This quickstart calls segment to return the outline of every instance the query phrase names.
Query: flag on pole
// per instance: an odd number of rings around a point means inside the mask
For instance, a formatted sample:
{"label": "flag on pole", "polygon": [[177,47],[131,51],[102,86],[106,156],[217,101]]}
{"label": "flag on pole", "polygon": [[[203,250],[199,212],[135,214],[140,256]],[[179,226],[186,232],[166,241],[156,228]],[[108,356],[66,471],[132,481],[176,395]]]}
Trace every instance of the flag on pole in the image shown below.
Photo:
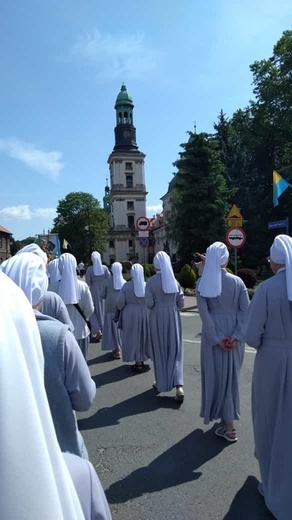
{"label": "flag on pole", "polygon": [[71,247],[69,243],[66,239],[63,239],[62,248],[64,249],[68,249],[68,246]]}
{"label": "flag on pole", "polygon": [[287,188],[292,186],[278,173],[274,169],[273,174],[273,199],[274,207],[278,205],[279,204],[278,200],[279,198]]}

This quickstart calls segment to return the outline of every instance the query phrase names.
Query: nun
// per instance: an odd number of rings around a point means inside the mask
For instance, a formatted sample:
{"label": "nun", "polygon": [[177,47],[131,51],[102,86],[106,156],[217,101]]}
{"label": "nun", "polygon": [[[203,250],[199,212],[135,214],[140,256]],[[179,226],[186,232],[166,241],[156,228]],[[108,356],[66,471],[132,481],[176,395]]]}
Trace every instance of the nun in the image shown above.
{"label": "nun", "polygon": [[42,299],[48,284],[45,266],[39,257],[31,253],[13,256],[6,264],[4,272],[22,289],[34,310],[36,319],[40,333],[45,361],[45,386],[58,440],[62,451],[68,451],[84,458],[89,458],[82,436],[79,431],[74,411],[88,411],[92,404],[96,393],[96,387],[94,382],[91,378],[89,370],[78,345],[72,333],[68,330],[68,326],[64,325],[48,316],[43,315],[40,311]]}
{"label": "nun", "polygon": [[57,292],[66,305],[71,320],[74,326],[74,335],[86,361],[87,359],[90,338],[90,330],[88,321],[94,310],[93,300],[87,283],[77,278],[77,263],[75,257],[69,253],[63,253],[59,260],[59,269],[61,273],[61,280],[51,285],[51,291]]}
{"label": "nun", "polygon": [[[0,350],[1,354],[0,373],[1,387],[0,416],[2,434],[0,448],[0,460],[1,496],[0,517],[9,520],[32,518],[46,520],[110,520],[111,516],[103,490],[97,475],[90,463],[70,453],[62,454],[57,440],[44,386],[44,360],[39,332],[32,308],[22,290],[2,272],[0,272],[0,330]],[[79,476],[83,481],[78,481]],[[21,387],[21,399],[19,393]]]}
{"label": "nun", "polygon": [[136,263],[131,268],[131,272],[132,280],[124,284],[119,293],[117,301],[117,307],[121,314],[119,321],[121,329],[122,347],[122,360],[125,362],[135,362],[133,368],[139,372],[143,371],[145,361],[149,359],[149,340],[147,316],[147,311],[145,299],[145,288],[144,271],[142,265]]}
{"label": "nun", "polygon": [[183,292],[179,284],[175,279],[169,256],[164,251],[160,251],[155,256],[153,260],[156,274],[147,281],[145,291],[146,305],[149,310],[148,320],[151,350],[151,357],[153,362],[155,375],[155,381],[153,386],[160,392],[169,392],[176,386],[176,395],[175,399],[179,402],[184,401],[183,378],[183,350],[182,327],[180,311],[184,306],[184,297]]}
{"label": "nun", "polygon": [[94,251],[91,256],[92,263],[93,265],[88,267],[86,271],[86,281],[90,289],[94,305],[94,311],[90,318],[91,328],[91,342],[98,342],[102,339],[102,334],[104,318],[104,306],[105,302],[100,296],[100,292],[103,282],[106,278],[110,277],[110,273],[108,269],[105,265],[102,265],[101,257],[100,252]]}
{"label": "nun", "polygon": [[50,290],[50,285],[55,284],[55,283],[60,281],[61,279],[61,274],[59,268],[59,259],[56,258],[56,259],[51,260],[47,265],[47,270],[48,274],[49,282],[48,290]]}
{"label": "nun", "polygon": [[245,328],[243,332],[246,342],[256,350],[252,386],[252,412],[255,447],[255,454],[258,460],[262,482],[259,486],[259,492],[264,495],[267,507],[278,520],[290,520],[292,513],[292,496],[291,492],[292,476],[291,470],[292,456],[292,416],[291,412],[292,386],[292,240],[289,236],[282,234],[276,237],[270,250],[270,267],[275,276],[261,283],[257,288],[251,303]]}
{"label": "nun", "polygon": [[102,344],[102,350],[112,350],[113,359],[121,359],[121,338],[120,331],[118,328],[119,315],[117,305],[117,301],[119,293],[125,283],[126,283],[122,275],[122,265],[118,262],[114,262],[111,267],[112,275],[104,280],[102,286],[100,293],[100,297],[105,301],[105,313]]}
{"label": "nun", "polygon": [[239,379],[240,371],[244,357],[244,344],[242,331],[246,318],[249,305],[249,299],[247,290],[242,280],[238,277],[227,272],[226,267],[228,263],[229,255],[226,245],[220,242],[215,242],[207,249],[204,270],[202,276],[198,281],[196,291],[198,308],[202,322],[201,351],[201,416],[206,424],[212,421],[221,419],[221,425],[216,429],[215,434],[229,442],[237,442],[237,435],[234,421],[240,419],[239,398]]}

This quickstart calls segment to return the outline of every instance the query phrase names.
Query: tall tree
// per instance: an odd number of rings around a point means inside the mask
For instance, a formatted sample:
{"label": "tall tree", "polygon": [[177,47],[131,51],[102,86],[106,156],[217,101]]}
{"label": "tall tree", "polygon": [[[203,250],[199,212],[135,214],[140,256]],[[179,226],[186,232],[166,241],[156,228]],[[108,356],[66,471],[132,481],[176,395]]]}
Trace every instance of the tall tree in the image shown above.
{"label": "tall tree", "polygon": [[167,232],[168,237],[177,243],[179,256],[183,262],[190,262],[192,255],[195,251],[204,252],[213,241],[224,240],[226,229],[226,217],[229,206],[228,202],[229,192],[223,175],[224,166],[221,160],[217,142],[207,133],[196,134],[189,132],[190,137],[187,143],[181,145],[183,150],[180,154],[180,158],[174,164],[178,170],[175,177],[175,189],[173,198],[171,214],[168,219]]}
{"label": "tall tree", "polygon": [[64,238],[70,245],[68,251],[75,255],[78,260],[89,261],[92,250],[104,251],[109,225],[109,218],[105,211],[100,207],[100,203],[90,193],[78,192],[71,192],[63,199],[59,201],[57,208],[57,216],[54,220],[54,227],[52,231],[59,233],[61,245],[62,246]]}

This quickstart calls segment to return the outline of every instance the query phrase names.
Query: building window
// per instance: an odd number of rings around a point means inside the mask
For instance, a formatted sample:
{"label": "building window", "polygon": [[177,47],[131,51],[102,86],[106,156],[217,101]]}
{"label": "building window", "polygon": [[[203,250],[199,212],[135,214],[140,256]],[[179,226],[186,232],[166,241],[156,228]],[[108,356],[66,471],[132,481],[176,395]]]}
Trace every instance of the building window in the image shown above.
{"label": "building window", "polygon": [[134,227],[134,217],[135,216],[131,215],[129,216],[128,217],[128,227],[130,228]]}
{"label": "building window", "polygon": [[126,187],[129,188],[133,188],[133,176],[131,175],[127,175],[126,178]]}
{"label": "building window", "polygon": [[132,248],[133,246],[133,240],[129,240],[128,243],[129,248]]}
{"label": "building window", "polygon": [[126,162],[125,168],[127,169],[125,170],[129,170],[132,171],[133,169],[133,163],[131,162]]}
{"label": "building window", "polygon": [[134,210],[134,202],[132,201],[127,201],[127,210],[130,210],[128,211]]}
{"label": "building window", "polygon": [[110,248],[114,248],[114,241],[112,240],[109,241],[109,246]]}

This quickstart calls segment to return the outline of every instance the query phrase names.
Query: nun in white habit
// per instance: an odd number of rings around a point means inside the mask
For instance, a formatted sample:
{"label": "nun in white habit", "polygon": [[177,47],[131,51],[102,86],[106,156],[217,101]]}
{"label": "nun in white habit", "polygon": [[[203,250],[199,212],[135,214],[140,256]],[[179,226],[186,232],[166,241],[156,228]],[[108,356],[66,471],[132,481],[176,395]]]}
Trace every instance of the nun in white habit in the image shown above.
{"label": "nun in white habit", "polygon": [[59,269],[61,273],[61,280],[51,285],[51,290],[57,293],[63,300],[67,307],[70,318],[74,326],[74,335],[79,345],[85,359],[87,359],[90,337],[90,330],[88,326],[88,321],[94,310],[93,300],[87,283],[77,278],[77,263],[75,257],[69,253],[63,253],[59,260]]}
{"label": "nun in white habit", "polygon": [[277,235],[270,250],[270,266],[275,275],[259,285],[251,302],[246,325],[243,332],[246,342],[257,350],[255,359],[252,386],[252,412],[255,446],[255,454],[258,459],[262,482],[258,489],[264,496],[267,507],[278,520],[290,520],[292,516],[292,473],[291,469],[292,463],[292,345],[292,238],[286,235]]}
{"label": "nun in white habit", "polygon": [[[44,362],[40,337],[33,311],[26,297],[20,288],[4,274],[0,271],[0,354],[1,358],[0,369],[1,392],[0,409],[1,432],[0,455],[1,462],[0,467],[1,490],[0,517],[6,520],[23,520],[40,518],[44,520],[110,520],[111,516],[101,484],[91,464],[87,461],[69,453],[62,454],[58,444],[44,386]],[[21,387],[21,399],[19,392]]]}
{"label": "nun in white habit", "polygon": [[240,278],[226,271],[229,255],[226,245],[220,242],[215,242],[207,249],[205,265],[203,273],[197,284],[197,303],[202,322],[201,353],[201,415],[206,425],[211,421],[221,419],[222,424],[214,433],[230,442],[237,442],[237,435],[233,420],[240,419],[239,400],[239,379],[240,371],[244,357],[244,345],[242,330],[246,319],[249,303],[249,299],[246,287]]}
{"label": "nun in white habit", "polygon": [[94,265],[88,267],[86,271],[86,281],[90,289],[94,305],[94,311],[90,318],[91,328],[91,338],[92,342],[98,342],[101,340],[104,320],[104,307],[105,303],[103,299],[101,298],[100,293],[103,282],[106,278],[110,277],[110,273],[108,269],[105,265],[102,265],[101,256],[99,252],[94,251],[91,256],[92,264]]}
{"label": "nun in white habit", "polygon": [[105,300],[105,313],[102,344],[102,350],[112,350],[114,359],[121,359],[121,337],[117,322],[118,322],[118,316],[117,301],[119,293],[125,283],[126,283],[122,275],[122,265],[118,262],[114,262],[111,267],[112,275],[104,280],[100,293],[100,297]]}
{"label": "nun in white habit", "polygon": [[147,307],[150,311],[148,316],[149,322],[149,330],[151,349],[151,357],[153,362],[155,375],[155,381],[154,385],[159,392],[169,392],[176,386],[176,400],[180,402],[184,401],[183,378],[183,350],[182,327],[180,311],[184,306],[184,296],[181,288],[179,284],[175,279],[169,256],[165,252],[161,251],[154,256],[154,266],[157,273],[147,281],[145,293]]}
{"label": "nun in white habit", "polygon": [[59,268],[59,259],[52,259],[47,265],[47,269],[49,280],[49,285],[48,290],[50,290],[50,285],[61,280],[61,274]]}
{"label": "nun in white habit", "polygon": [[117,301],[117,306],[121,314],[119,321],[121,330],[122,344],[122,360],[125,362],[135,362],[134,368],[140,372],[143,370],[144,362],[150,357],[149,352],[150,352],[148,328],[147,311],[145,297],[145,286],[144,271],[142,265],[136,263],[131,268],[131,272],[132,280],[124,284],[119,293]]}

